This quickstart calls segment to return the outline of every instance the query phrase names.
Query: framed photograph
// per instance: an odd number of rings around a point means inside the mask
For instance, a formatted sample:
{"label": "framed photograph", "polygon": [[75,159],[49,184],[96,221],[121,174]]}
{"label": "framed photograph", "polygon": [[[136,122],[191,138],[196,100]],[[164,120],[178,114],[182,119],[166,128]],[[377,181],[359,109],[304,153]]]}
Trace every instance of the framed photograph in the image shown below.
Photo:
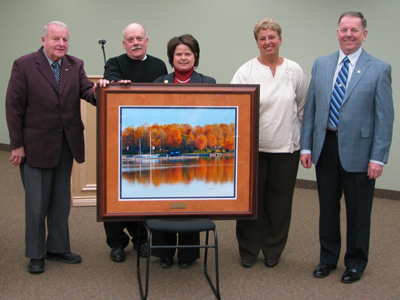
{"label": "framed photograph", "polygon": [[202,218],[223,219],[256,218],[259,93],[259,85],[149,84],[133,84],[125,86],[112,84],[105,88],[100,88],[98,92],[97,117],[97,208],[99,221],[132,220],[151,218]]}

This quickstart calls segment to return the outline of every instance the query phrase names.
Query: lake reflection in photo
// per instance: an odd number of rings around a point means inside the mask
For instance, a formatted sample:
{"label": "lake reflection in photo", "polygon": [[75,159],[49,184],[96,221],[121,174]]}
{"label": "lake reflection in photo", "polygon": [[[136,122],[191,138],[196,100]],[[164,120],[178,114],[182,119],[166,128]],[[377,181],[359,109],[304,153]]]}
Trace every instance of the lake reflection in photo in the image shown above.
{"label": "lake reflection in photo", "polygon": [[186,199],[233,199],[236,197],[235,174],[235,155],[220,155],[213,157],[194,157],[183,156],[179,157],[143,158],[130,158],[122,160],[121,177],[121,200],[146,200],[153,199],[157,200]]}

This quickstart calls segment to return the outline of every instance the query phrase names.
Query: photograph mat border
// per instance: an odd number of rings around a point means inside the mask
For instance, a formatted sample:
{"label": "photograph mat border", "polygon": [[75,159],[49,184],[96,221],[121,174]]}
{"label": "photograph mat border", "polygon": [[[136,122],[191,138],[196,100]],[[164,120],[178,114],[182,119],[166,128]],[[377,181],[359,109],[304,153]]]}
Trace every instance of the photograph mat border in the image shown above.
{"label": "photograph mat border", "polygon": [[[237,172],[238,144],[239,118],[238,119],[239,112],[239,106],[217,106],[219,107],[211,106],[157,106],[147,105],[143,106],[131,105],[119,105],[119,126],[118,130],[119,134],[119,139],[118,143],[119,149],[118,174],[119,196],[118,201],[185,201],[208,200],[237,200]],[[217,110],[228,109],[233,109],[235,114],[234,118],[235,126],[235,155],[234,153],[235,158],[233,190],[233,196],[224,196],[192,197],[148,197],[142,198],[126,197],[122,197],[122,151],[122,130],[126,129],[122,127],[122,111],[124,108],[147,109],[194,109],[213,109]]]}

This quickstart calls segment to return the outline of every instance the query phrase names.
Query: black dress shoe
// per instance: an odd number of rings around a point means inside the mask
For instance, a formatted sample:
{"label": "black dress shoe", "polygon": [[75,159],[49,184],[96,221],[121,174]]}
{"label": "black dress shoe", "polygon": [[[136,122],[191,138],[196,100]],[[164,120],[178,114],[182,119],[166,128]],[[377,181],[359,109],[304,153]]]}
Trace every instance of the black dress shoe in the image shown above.
{"label": "black dress shoe", "polygon": [[245,268],[249,268],[253,266],[255,261],[255,260],[241,258],[240,260],[240,264]]}
{"label": "black dress shoe", "polygon": [[31,259],[28,268],[28,272],[30,273],[37,274],[42,273],[45,271],[44,264],[45,264],[44,259]]}
{"label": "black dress shoe", "polygon": [[190,261],[185,261],[179,260],[179,267],[183,269],[189,268],[195,261],[196,260]]}
{"label": "black dress shoe", "polygon": [[110,259],[115,262],[121,262],[125,261],[125,253],[123,248],[121,245],[117,245],[112,248],[110,255]]}
{"label": "black dress shoe", "polygon": [[266,259],[265,258],[264,263],[266,266],[267,267],[271,268],[276,266],[278,264],[279,260],[280,259]]}
{"label": "black dress shoe", "polygon": [[362,276],[363,272],[353,268],[347,268],[343,275],[341,279],[341,282],[346,283],[353,283],[360,280]]}
{"label": "black dress shoe", "polygon": [[318,278],[322,278],[327,277],[330,273],[331,271],[336,269],[336,265],[324,264],[320,263],[315,269],[313,275]]}
{"label": "black dress shoe", "polygon": [[137,251],[140,257],[145,258],[147,257],[147,243],[141,243],[139,247],[136,245],[134,245],[134,250]]}
{"label": "black dress shoe", "polygon": [[160,264],[162,268],[169,268],[171,267],[173,263],[173,259],[167,259],[169,258],[165,259],[163,257],[160,261]]}
{"label": "black dress shoe", "polygon": [[67,253],[53,253],[47,252],[45,256],[45,259],[55,261],[59,261],[70,264],[76,264],[81,262],[82,260],[80,255],[69,252]]}

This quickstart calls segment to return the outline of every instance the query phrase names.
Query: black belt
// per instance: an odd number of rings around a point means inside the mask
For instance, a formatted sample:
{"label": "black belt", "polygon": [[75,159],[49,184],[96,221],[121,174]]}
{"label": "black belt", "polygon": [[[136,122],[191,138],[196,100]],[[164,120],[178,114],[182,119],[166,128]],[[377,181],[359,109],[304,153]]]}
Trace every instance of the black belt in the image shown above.
{"label": "black belt", "polygon": [[338,134],[338,131],[331,130],[327,129],[327,133],[329,133],[331,135],[335,135],[337,138]]}

